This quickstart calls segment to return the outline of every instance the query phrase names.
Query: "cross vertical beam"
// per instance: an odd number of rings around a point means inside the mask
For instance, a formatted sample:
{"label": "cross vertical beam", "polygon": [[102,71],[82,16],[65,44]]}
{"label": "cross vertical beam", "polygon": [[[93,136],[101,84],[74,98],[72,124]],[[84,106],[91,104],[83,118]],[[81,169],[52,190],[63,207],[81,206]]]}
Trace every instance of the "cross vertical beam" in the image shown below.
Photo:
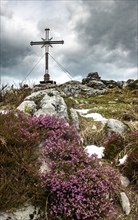
{"label": "cross vertical beam", "polygon": [[[45,49],[45,74],[48,74],[49,76],[49,67],[48,69],[49,65],[48,58],[49,50],[49,46],[50,45],[46,44]],[[49,30],[51,29],[46,28],[45,31],[45,40],[48,41],[49,39]]]}
{"label": "cross vertical beam", "polygon": [[36,45],[42,45],[42,47],[45,47],[45,68],[44,81],[39,82],[42,83],[48,83],[53,81],[50,81],[49,68],[49,46],[53,47],[52,46],[52,44],[64,44],[64,43],[63,39],[62,41],[52,41],[52,37],[50,40],[49,37],[49,33],[50,29],[48,28],[46,28],[45,31],[45,39],[42,38],[42,41],[40,41],[32,42],[31,40],[30,44],[31,46]]}

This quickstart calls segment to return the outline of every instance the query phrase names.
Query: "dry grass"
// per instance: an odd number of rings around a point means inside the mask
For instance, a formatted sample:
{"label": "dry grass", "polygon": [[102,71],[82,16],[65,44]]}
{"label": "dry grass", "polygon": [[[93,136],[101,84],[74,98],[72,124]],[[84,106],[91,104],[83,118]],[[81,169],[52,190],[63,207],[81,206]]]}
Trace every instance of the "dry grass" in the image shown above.
{"label": "dry grass", "polygon": [[24,99],[26,97],[31,94],[31,88],[23,86],[18,89],[13,89],[11,86],[11,88],[6,90],[6,91],[0,93],[1,98],[0,101],[0,108],[3,109],[12,109],[17,107]]}
{"label": "dry grass", "polygon": [[[93,119],[83,118],[85,117],[80,117],[80,134],[82,138],[83,142],[83,145],[90,145],[94,144],[92,145],[102,146],[103,144],[103,142],[105,134],[104,125],[102,123],[94,121]],[[87,127],[86,125],[87,123]]]}

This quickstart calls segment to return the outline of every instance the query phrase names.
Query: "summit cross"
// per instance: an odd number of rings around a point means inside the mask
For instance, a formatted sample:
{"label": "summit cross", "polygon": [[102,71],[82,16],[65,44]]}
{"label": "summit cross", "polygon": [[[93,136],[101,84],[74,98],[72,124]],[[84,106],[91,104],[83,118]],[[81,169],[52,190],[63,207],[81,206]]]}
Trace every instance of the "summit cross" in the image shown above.
{"label": "summit cross", "polygon": [[39,82],[41,83],[50,83],[54,81],[50,81],[49,68],[49,46],[53,47],[52,46],[52,44],[64,44],[64,41],[63,40],[59,41],[52,41],[52,38],[49,39],[49,33],[50,29],[48,28],[46,28],[45,31],[45,39],[43,38],[40,38],[43,40],[41,41],[32,42],[31,40],[30,44],[31,46],[36,45],[42,45],[42,47],[45,47],[45,68],[44,81]]}

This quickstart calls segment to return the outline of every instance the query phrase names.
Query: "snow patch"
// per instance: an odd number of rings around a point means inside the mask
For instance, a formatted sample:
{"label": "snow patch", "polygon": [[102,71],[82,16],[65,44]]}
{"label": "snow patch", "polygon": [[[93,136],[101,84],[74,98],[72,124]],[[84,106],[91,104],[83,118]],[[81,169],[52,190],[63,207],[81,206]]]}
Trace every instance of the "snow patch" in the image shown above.
{"label": "snow patch", "polygon": [[123,158],[119,159],[119,165],[117,166],[123,165],[126,161],[128,157],[127,153]]}
{"label": "snow patch", "polygon": [[97,113],[90,113],[82,116],[88,118],[92,118],[96,121],[105,122],[107,122],[107,119],[102,116],[101,114]]}
{"label": "snow patch", "polygon": [[106,148],[102,147],[99,147],[95,145],[88,145],[85,149],[85,151],[88,155],[89,157],[93,155],[94,154],[96,154],[98,158],[102,158],[104,155],[104,149]]}
{"label": "snow patch", "polygon": [[91,109],[74,109],[79,113],[81,113],[79,114],[83,116],[83,114],[85,114]]}
{"label": "snow patch", "polygon": [[87,114],[89,110],[90,111],[92,109],[74,109],[83,117],[88,118],[92,118],[96,121],[101,121],[99,122],[105,123],[109,120],[105,118],[100,114],[98,113],[91,113]]}

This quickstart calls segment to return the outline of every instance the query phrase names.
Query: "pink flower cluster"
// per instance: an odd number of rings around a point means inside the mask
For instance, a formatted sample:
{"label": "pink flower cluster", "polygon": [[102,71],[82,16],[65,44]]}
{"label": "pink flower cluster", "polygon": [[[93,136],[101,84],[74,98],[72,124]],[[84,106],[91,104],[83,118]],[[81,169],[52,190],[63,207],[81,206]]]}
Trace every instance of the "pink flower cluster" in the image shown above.
{"label": "pink flower cluster", "polygon": [[107,216],[114,211],[113,207],[112,196],[115,192],[118,186],[118,178],[111,168],[100,165],[100,164],[96,156],[89,157],[85,154],[84,149],[80,146],[79,142],[80,140],[79,135],[73,126],[69,126],[66,121],[48,116],[44,118],[45,117],[34,119],[36,118],[30,119],[37,121],[36,125],[44,127],[47,131],[49,129],[47,137],[45,141],[45,150],[44,154],[46,162],[50,168],[50,171],[42,173],[40,178],[42,187],[45,192],[48,202],[47,210],[49,219],[58,219],[75,220],[84,219],[89,220],[91,219],[96,220]]}

